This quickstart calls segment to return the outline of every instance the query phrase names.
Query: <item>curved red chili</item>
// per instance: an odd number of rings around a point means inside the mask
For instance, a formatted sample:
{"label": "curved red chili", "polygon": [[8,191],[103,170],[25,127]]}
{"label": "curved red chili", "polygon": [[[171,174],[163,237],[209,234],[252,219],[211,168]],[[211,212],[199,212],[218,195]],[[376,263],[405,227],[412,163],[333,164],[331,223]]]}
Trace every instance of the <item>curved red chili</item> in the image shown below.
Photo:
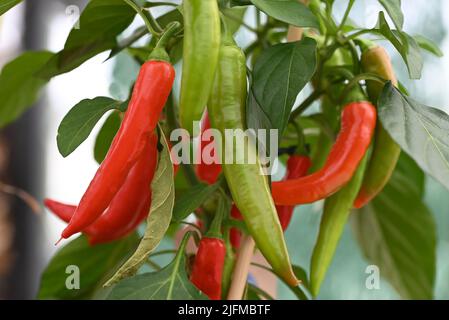
{"label": "curved red chili", "polygon": [[[198,158],[201,162],[196,165],[196,174],[200,180],[209,184],[214,184],[217,180],[222,171],[221,163],[220,165],[219,161],[219,157],[214,147],[214,140],[211,136],[209,141],[203,141],[204,134],[207,130],[211,129],[211,125],[207,111],[206,111],[203,117],[201,128],[200,140],[198,150]],[[214,162],[208,164],[203,161],[203,151],[206,156],[210,155],[212,159],[207,159]],[[205,152],[206,148],[212,148],[210,153]]]}
{"label": "curved red chili", "polygon": [[173,84],[175,73],[173,68],[169,63],[162,61],[148,61],[142,66],[134,88],[131,100],[123,121],[107,155],[85,193],[69,224],[62,233],[62,238],[67,238],[76,233],[81,231],[94,222],[108,206],[124,182],[129,172],[137,159],[143,151],[146,139],[151,135],[157,124],[161,112],[167,100]]}
{"label": "curved red chili", "polygon": [[342,113],[341,128],[340,132],[323,168],[320,170],[308,176],[292,180],[273,182],[272,187],[272,193],[276,204],[281,205],[296,205],[300,204],[311,203],[328,197],[343,187],[351,179],[370,144],[376,123],[376,109],[371,103],[364,101],[362,102],[354,102],[345,106]]}
{"label": "curved red chili", "polygon": [[[125,182],[111,202],[107,210],[92,224],[82,231],[88,235],[90,244],[94,244],[108,242],[124,237],[134,230],[148,215],[151,203],[151,184],[157,164],[157,144],[158,140],[156,135],[152,134],[142,154],[130,172]],[[45,199],[44,204],[59,217],[68,223],[76,210],[76,206],[66,205],[49,199]]]}

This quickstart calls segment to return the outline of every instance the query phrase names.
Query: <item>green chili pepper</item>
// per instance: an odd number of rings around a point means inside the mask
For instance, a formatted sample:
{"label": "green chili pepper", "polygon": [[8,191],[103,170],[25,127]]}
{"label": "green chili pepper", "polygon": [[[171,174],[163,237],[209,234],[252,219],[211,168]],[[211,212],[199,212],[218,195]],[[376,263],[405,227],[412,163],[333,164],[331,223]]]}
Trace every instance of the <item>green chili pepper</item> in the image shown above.
{"label": "green chili pepper", "polygon": [[213,127],[219,130],[222,136],[220,155],[224,161],[227,153],[232,152],[234,160],[242,149],[247,154],[252,154],[257,162],[253,164],[246,162],[242,164],[234,162],[228,164],[223,161],[223,171],[234,201],[242,215],[250,233],[260,250],[272,267],[275,273],[292,286],[296,286],[298,282],[292,270],[282,230],[271,194],[268,180],[262,173],[262,167],[257,156],[256,146],[245,139],[243,145],[232,144],[232,148],[225,137],[225,129],[245,130],[245,114],[247,89],[246,66],[246,60],[242,51],[234,45],[223,45],[220,50],[220,56],[215,79],[208,107],[209,116]]}
{"label": "green chili pepper", "polygon": [[[395,168],[399,158],[401,150],[400,148],[383,127],[379,121],[375,135],[375,140],[372,155],[370,159],[362,186],[358,196],[353,205],[357,208],[361,208],[381,192],[389,180]],[[386,80],[391,80],[397,87],[397,80],[392,67],[390,59],[384,48],[378,46],[367,49],[363,54],[361,61],[363,71],[375,74]],[[383,87],[382,83],[375,81],[367,81],[368,93],[372,102],[376,103]]]}
{"label": "green chili pepper", "polygon": [[312,255],[310,271],[310,280],[311,292],[314,296],[318,295],[321,284],[330,265],[339,241],[349,216],[352,205],[356,197],[362,182],[367,160],[365,155],[351,181],[341,190],[327,199],[325,203],[318,236]]}
{"label": "green chili pepper", "polygon": [[183,68],[181,84],[180,103],[180,119],[182,127],[188,130],[190,134],[193,134],[193,122],[201,119],[203,113],[207,103],[213,81],[218,59],[221,35],[220,30],[220,22],[218,5],[216,0],[183,0],[184,29],[183,60]]}

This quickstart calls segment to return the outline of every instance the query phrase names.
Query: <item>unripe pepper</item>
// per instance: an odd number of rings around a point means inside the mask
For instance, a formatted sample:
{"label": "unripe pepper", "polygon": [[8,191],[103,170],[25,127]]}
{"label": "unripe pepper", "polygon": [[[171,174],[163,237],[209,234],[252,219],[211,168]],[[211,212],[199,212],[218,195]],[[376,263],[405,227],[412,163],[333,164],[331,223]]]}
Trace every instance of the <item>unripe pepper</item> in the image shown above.
{"label": "unripe pepper", "polygon": [[366,156],[365,156],[355,173],[350,182],[339,191],[327,199],[325,202],[318,235],[312,254],[310,270],[310,286],[312,295],[317,296],[328,269],[335,253],[338,243],[348,219],[353,202],[359,191],[363,178],[364,171],[366,167]]}
{"label": "unripe pepper", "polygon": [[171,64],[165,61],[150,60],[142,66],[134,88],[131,100],[120,128],[112,143],[111,148],[81,200],[69,224],[62,233],[62,238],[67,238],[76,233],[81,231],[90,225],[101,216],[104,211],[110,204],[112,200],[124,182],[129,172],[143,151],[146,141],[153,132],[157,124],[161,112],[167,100],[173,84],[175,73]]}
{"label": "unripe pepper", "polygon": [[[305,176],[310,168],[312,163],[309,157],[301,155],[291,155],[287,162],[287,171],[284,180],[293,179],[299,178]],[[281,226],[284,232],[287,229],[291,221],[295,206],[276,206],[276,208]],[[238,248],[240,245],[242,235],[240,230],[234,227],[230,228],[230,240],[233,248]],[[237,207],[234,204],[231,211],[231,217],[237,220],[242,220],[241,214]]]}
{"label": "unripe pepper", "polygon": [[[381,192],[389,180],[395,168],[399,158],[401,150],[399,145],[395,142],[379,121],[376,130],[372,154],[368,164],[361,190],[354,203],[354,208],[361,208]],[[396,87],[398,83],[388,54],[384,48],[377,46],[368,49],[362,53],[361,63],[363,71],[375,74],[386,80],[390,80]],[[372,102],[376,104],[383,87],[382,84],[376,81],[367,81],[368,94]]]}
{"label": "unripe pepper", "polygon": [[[214,184],[217,180],[222,171],[221,164],[219,163],[219,159],[218,155],[215,151],[207,153],[207,149],[215,150],[214,149],[213,137],[210,137],[210,141],[203,141],[204,136],[206,131],[212,128],[211,127],[209,117],[207,111],[206,111],[202,121],[201,132],[198,150],[198,156],[201,162],[196,165],[196,174],[200,180],[209,184]],[[203,158],[203,152],[205,156],[211,156],[212,159],[207,159],[214,162],[210,163],[206,163]]]}
{"label": "unripe pepper", "polygon": [[220,29],[220,15],[217,2],[216,0],[183,0],[184,29],[183,60],[183,67],[179,108],[180,108],[180,118],[181,126],[193,134],[193,122],[200,120],[207,103],[214,77],[218,60],[221,34]]}
{"label": "unripe pepper", "polygon": [[[157,165],[157,135],[152,134],[147,143],[143,153],[130,171],[126,180],[111,202],[109,206],[101,216],[92,224],[82,231],[87,235],[91,245],[108,242],[119,239],[134,231],[137,227],[148,215],[151,204],[151,184]],[[69,222],[76,210],[76,206],[66,205],[47,198],[44,202],[47,208],[49,209],[65,222]]]}
{"label": "unripe pepper", "polygon": [[246,105],[247,82],[246,75],[246,60],[242,51],[234,45],[229,44],[221,46],[219,62],[211,95],[208,106],[209,115],[213,127],[219,130],[222,135],[222,148],[220,155],[224,161],[227,153],[232,152],[234,160],[238,148],[252,154],[257,163],[226,163],[222,161],[223,171],[234,201],[244,218],[247,227],[258,247],[276,273],[292,286],[296,286],[298,282],[291,266],[285,242],[266,176],[262,174],[263,170],[258,157],[256,148],[245,138],[243,146],[232,144],[232,148],[224,142],[225,129],[245,130],[245,122],[244,117]]}
{"label": "unripe pepper", "polygon": [[277,205],[294,205],[310,203],[326,198],[338,191],[346,184],[350,181],[370,144],[376,123],[376,110],[372,104],[366,101],[348,103],[343,109],[342,115],[340,132],[330,152],[323,168],[316,172],[305,177],[283,181],[273,182],[272,187],[273,197]]}

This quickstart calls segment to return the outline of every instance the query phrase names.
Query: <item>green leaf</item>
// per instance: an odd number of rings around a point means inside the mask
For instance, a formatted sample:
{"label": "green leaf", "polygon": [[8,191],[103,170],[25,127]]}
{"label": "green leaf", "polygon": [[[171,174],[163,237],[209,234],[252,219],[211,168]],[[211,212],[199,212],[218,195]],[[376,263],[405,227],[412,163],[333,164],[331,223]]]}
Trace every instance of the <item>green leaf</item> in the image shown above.
{"label": "green leaf", "polygon": [[238,6],[230,8],[225,8],[221,10],[223,12],[223,16],[227,29],[230,34],[234,34],[238,31],[242,24],[247,8],[248,7],[241,6]]}
{"label": "green leaf", "polygon": [[[126,258],[131,250],[137,245],[138,241],[136,234],[130,236],[121,240],[106,244],[98,245],[90,247],[85,236],[81,236],[66,245],[56,253],[44,271],[42,275],[38,297],[40,299],[86,299],[91,298],[96,291],[101,288],[104,282],[107,278]],[[66,281],[70,282],[70,277],[73,273],[70,272],[69,266],[79,267],[80,285],[78,290],[68,289]]]}
{"label": "green leaf", "polygon": [[54,76],[68,72],[76,68],[89,59],[102,52],[114,48],[117,43],[116,37],[122,32],[131,24],[136,14],[134,10],[122,0],[91,0],[82,13],[79,20],[79,28],[73,28],[70,33],[67,39],[63,50],[56,54],[38,74],[45,78],[50,78]]}
{"label": "green leaf", "polygon": [[83,100],[73,107],[67,114],[62,121],[58,129],[57,142],[59,151],[62,156],[66,157],[72,153],[89,135],[97,123],[108,110],[123,110],[123,102],[105,97],[95,97],[97,98]]}
{"label": "green leaf", "polygon": [[404,22],[404,17],[403,13],[401,9],[401,0],[379,0],[380,4],[384,7],[387,12],[392,20],[397,30],[402,30]]}
{"label": "green leaf", "polygon": [[104,286],[109,286],[125,278],[135,275],[138,270],[145,262],[148,256],[159,244],[167,231],[171,221],[174,203],[174,173],[169,150],[164,134],[161,134],[161,142],[164,148],[159,156],[158,167],[152,182],[152,201],[149,215],[147,219],[147,224],[145,233],[138,247],[131,257],[127,260],[109,281]]}
{"label": "green leaf", "polygon": [[416,186],[422,184],[421,178],[415,179],[423,174],[416,164],[411,168],[410,162],[402,157],[398,164],[398,168],[393,175],[389,183],[381,194],[359,212],[353,215],[353,226],[363,252],[370,262],[379,267],[380,275],[389,281],[404,299],[432,299],[436,272],[436,230],[432,215],[422,201],[422,194]]}
{"label": "green leaf", "polygon": [[94,149],[94,158],[100,165],[105,158],[113,140],[120,127],[121,123],[121,117],[119,112],[113,112],[109,116],[100,130],[97,136]]}
{"label": "green leaf", "polygon": [[444,54],[438,46],[438,45],[431,40],[423,36],[419,35],[415,35],[413,38],[421,48],[429,52],[438,57],[442,57],[445,55]]}
{"label": "green leaf", "polygon": [[188,216],[196,209],[203,204],[206,200],[210,198],[214,192],[218,189],[219,184],[207,185],[201,183],[191,188],[184,193],[176,200],[173,212],[173,220],[179,222],[183,220]]}
{"label": "green leaf", "polygon": [[274,300],[274,299],[270,294],[256,286],[250,283],[247,284],[246,299],[244,300],[250,300],[254,301],[258,300],[262,300],[262,298],[266,300]]}
{"label": "green leaf", "polygon": [[35,52],[27,52],[5,65],[0,75],[0,128],[10,123],[15,120],[25,112],[37,99],[39,91],[48,81],[34,76],[35,72],[41,68],[55,54],[45,51],[39,51]]}
{"label": "green leaf", "polygon": [[22,2],[22,0],[4,0],[0,1],[0,16],[2,15],[9,10],[18,4]]}
{"label": "green leaf", "polygon": [[253,91],[255,98],[263,112],[270,121],[270,128],[262,128],[265,129],[278,129],[281,136],[288,121],[293,106],[298,94],[311,79],[315,72],[317,60],[316,53],[316,41],[310,38],[306,38],[298,42],[278,44],[265,50],[258,59],[254,68],[253,75]]}
{"label": "green leaf", "polygon": [[[275,127],[271,120],[264,110],[258,102],[255,96],[253,82],[252,78],[250,73],[249,77],[250,81],[249,82],[249,90],[247,100],[246,117],[247,127],[254,130],[263,129],[269,129]],[[266,142],[269,144],[269,141]]]}
{"label": "green leaf", "polygon": [[423,60],[421,55],[419,46],[413,38],[406,33],[398,30],[391,30],[386,20],[383,12],[379,12],[379,28],[378,32],[391,42],[400,54],[407,66],[410,78],[413,79],[420,79],[421,77],[423,65]]}
{"label": "green leaf", "polygon": [[255,6],[268,15],[276,19],[295,26],[300,27],[307,27],[318,28],[319,26],[318,22],[316,18],[307,6],[300,2],[296,0],[250,0]]}
{"label": "green leaf", "polygon": [[392,137],[401,147],[406,152],[412,157],[425,172],[432,176],[442,184],[449,190],[449,116],[441,110],[423,105],[404,95],[395,88],[391,83],[387,83],[384,88],[378,103],[379,107],[379,117],[387,131]]}
{"label": "green leaf", "polygon": [[184,237],[177,254],[173,261],[168,265],[158,272],[148,273],[138,275],[120,282],[114,287],[107,298],[109,300],[201,300],[207,299],[189,280],[186,273],[185,252],[185,247],[191,235],[188,232]]}

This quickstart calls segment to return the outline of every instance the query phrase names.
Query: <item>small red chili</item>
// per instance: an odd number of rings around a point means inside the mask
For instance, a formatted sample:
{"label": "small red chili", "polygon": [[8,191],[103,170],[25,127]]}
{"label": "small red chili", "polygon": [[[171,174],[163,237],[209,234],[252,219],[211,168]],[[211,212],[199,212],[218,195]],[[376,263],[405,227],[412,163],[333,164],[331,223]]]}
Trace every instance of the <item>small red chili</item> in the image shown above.
{"label": "small red chili", "polygon": [[226,252],[226,247],[222,239],[205,237],[201,239],[197,253],[195,258],[190,279],[194,285],[204,293],[212,300],[217,300],[221,299],[222,282],[222,278]]}

